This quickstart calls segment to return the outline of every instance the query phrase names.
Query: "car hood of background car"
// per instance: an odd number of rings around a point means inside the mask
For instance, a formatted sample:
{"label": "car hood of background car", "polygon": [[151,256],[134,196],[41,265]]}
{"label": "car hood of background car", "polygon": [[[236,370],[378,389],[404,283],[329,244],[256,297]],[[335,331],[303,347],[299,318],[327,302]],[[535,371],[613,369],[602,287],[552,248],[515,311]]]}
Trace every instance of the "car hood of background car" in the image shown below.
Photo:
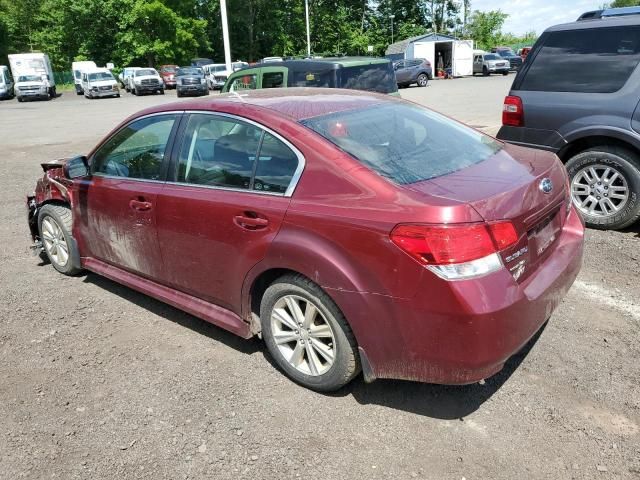
{"label": "car hood of background car", "polygon": [[[487,221],[494,221],[513,218],[545,210],[549,205],[566,196],[567,177],[563,166],[554,154],[515,146],[508,144],[494,155],[479,163],[444,176],[406,186],[406,188],[432,196],[468,203]],[[549,178],[555,187],[551,193],[544,193],[539,186],[543,178]]]}

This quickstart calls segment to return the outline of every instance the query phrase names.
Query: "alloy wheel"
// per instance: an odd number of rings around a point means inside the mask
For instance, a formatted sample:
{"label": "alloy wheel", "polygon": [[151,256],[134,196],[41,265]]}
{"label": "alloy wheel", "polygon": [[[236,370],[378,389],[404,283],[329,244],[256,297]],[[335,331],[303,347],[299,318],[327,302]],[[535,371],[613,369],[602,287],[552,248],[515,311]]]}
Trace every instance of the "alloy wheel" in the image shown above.
{"label": "alloy wheel", "polygon": [[582,213],[591,216],[606,217],[614,215],[623,209],[629,200],[629,187],[623,174],[614,167],[600,164],[594,164],[581,169],[573,178],[571,184],[571,190],[573,202]]}
{"label": "alloy wheel", "polygon": [[44,246],[47,253],[52,262],[56,263],[59,267],[64,267],[69,260],[69,252],[63,230],[55,220],[50,216],[46,216],[42,221],[42,230],[41,234]]}
{"label": "alloy wheel", "polygon": [[271,316],[271,328],[274,341],[280,353],[287,362],[293,367],[306,375],[319,376],[327,372],[332,366],[336,357],[336,344],[333,330],[328,322],[317,306],[310,301],[297,295],[286,295],[276,301]]}

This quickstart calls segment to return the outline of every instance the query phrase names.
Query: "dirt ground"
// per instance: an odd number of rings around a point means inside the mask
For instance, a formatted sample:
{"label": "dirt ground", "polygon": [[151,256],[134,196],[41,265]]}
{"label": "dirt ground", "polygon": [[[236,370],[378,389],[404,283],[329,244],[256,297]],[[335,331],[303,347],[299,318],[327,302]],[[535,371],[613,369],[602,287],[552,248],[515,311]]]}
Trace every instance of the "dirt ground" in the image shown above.
{"label": "dirt ground", "polygon": [[[30,254],[24,198],[41,174],[40,161],[86,151],[121,118],[147,105],[172,100],[173,92],[161,97],[88,100],[69,93],[53,101],[22,104],[12,101],[0,102],[0,418],[0,479],[278,479],[301,478],[346,479],[607,479],[640,478],[640,224],[625,232],[588,231],[585,263],[579,279],[541,334],[506,365],[504,371],[482,384],[451,387],[382,380],[368,385],[360,379],[335,395],[322,395],[298,387],[276,370],[259,340],[244,341],[193,317],[93,274],[71,278],[62,276]],[[481,127],[498,125],[500,105],[484,104],[487,98],[500,98],[508,89],[508,81],[500,77],[433,82],[427,89],[404,89],[402,94]]]}

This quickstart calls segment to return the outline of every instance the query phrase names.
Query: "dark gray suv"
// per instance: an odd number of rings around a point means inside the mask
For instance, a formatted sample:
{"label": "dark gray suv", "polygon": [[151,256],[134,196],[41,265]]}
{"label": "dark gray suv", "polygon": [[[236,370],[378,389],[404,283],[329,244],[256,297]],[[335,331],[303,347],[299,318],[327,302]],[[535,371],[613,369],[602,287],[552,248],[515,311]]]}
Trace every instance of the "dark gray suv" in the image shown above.
{"label": "dark gray suv", "polygon": [[589,226],[604,229],[622,229],[634,223],[640,216],[640,68],[640,8],[624,8],[589,12],[573,23],[551,27],[541,35],[517,75],[503,108],[503,126],[497,135],[499,139],[516,144],[555,152],[565,164],[569,173],[573,201]]}
{"label": "dark gray suv", "polygon": [[433,76],[433,72],[431,64],[428,60],[422,59],[408,59],[398,61],[393,64],[396,76],[396,80],[399,87],[406,87],[414,83],[421,87],[426,87],[429,81]]}

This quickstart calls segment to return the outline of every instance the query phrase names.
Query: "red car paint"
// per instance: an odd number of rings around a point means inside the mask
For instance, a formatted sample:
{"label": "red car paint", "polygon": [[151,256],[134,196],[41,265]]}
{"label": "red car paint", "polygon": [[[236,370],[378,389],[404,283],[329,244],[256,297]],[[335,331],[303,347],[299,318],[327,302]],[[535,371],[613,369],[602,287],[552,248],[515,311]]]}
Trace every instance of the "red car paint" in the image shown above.
{"label": "red car paint", "polygon": [[174,65],[161,65],[158,70],[164,83],[166,88],[176,88],[176,79],[175,77],[176,71],[180,66]]}
{"label": "red car paint", "polygon": [[[291,198],[180,185],[99,177],[62,181],[60,167],[48,170],[36,193],[35,204],[62,200],[51,181],[66,184],[74,218],[73,235],[77,241],[84,267],[164,301],[247,338],[259,329],[251,317],[254,286],[275,272],[290,270],[306,276],[322,287],[337,304],[352,327],[358,343],[366,378],[396,378],[448,384],[471,383],[492,375],[540,329],[576,278],[582,261],[584,224],[569,202],[566,186],[546,196],[539,190],[540,178],[550,178],[559,186],[568,184],[565,171],[554,154],[508,146],[476,165],[428,181],[399,186],[379,176],[316,133],[300,124],[300,119],[400,100],[367,92],[309,89],[274,89],[152,107],[129,118],[112,132],[139,116],[160,112],[213,111],[237,115],[261,124],[289,140],[305,156],[306,166]],[[474,280],[446,281],[419,264],[390,240],[390,233],[399,224],[450,224],[505,220],[512,221],[520,235],[518,243],[500,253],[506,268]],[[236,218],[250,213],[267,222],[264,229],[248,230],[237,223]],[[536,233],[541,221],[553,231],[553,244],[538,248]],[[509,270],[516,254],[530,265],[517,280]],[[131,208],[132,200],[153,206],[142,212]]]}

